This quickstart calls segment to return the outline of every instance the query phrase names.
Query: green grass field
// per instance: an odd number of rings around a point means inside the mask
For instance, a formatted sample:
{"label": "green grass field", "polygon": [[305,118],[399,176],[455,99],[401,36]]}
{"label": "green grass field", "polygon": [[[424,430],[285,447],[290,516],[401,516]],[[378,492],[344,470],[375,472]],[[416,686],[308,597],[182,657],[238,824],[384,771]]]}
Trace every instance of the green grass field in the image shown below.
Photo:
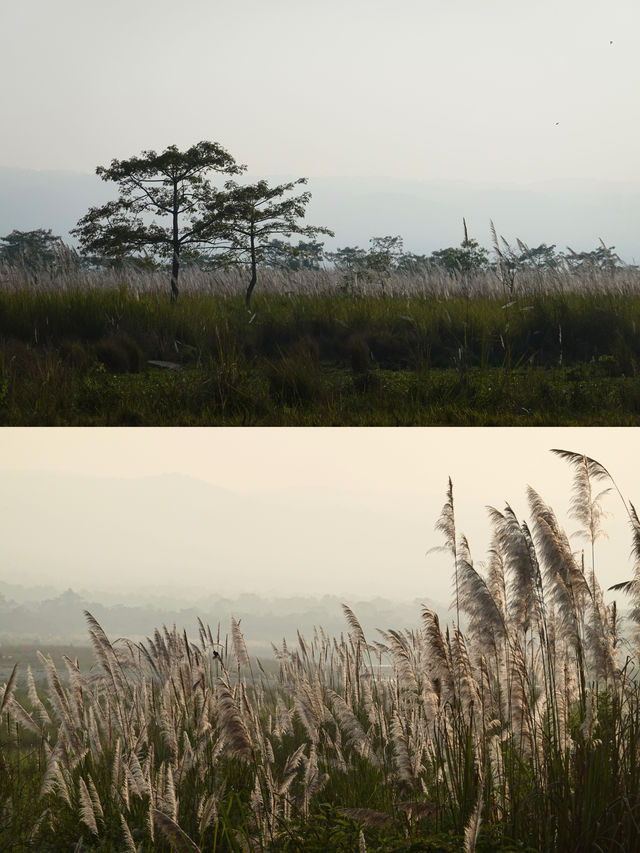
{"label": "green grass field", "polygon": [[0,293],[0,421],[6,425],[627,425],[640,423],[640,394],[637,377],[640,361],[640,278],[631,270],[593,277],[544,280],[534,276],[512,294],[505,294],[487,274],[471,282],[440,277],[369,284],[367,289],[342,286],[336,273],[266,274],[249,313],[242,302],[241,288],[201,275],[174,305],[157,277],[131,274],[128,278],[22,286],[19,282]]}

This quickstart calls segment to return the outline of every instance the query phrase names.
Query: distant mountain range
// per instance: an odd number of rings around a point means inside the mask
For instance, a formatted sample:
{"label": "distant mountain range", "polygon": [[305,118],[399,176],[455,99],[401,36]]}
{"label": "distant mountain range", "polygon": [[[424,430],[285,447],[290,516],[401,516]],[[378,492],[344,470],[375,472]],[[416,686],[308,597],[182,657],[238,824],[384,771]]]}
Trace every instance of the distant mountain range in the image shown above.
{"label": "distant mountain range", "polygon": [[[88,645],[89,641],[84,611],[90,611],[112,639],[123,637],[139,640],[152,635],[155,629],[175,624],[197,640],[199,616],[215,636],[219,627],[222,644],[229,631],[231,615],[238,620],[249,649],[258,654],[271,653],[271,644],[280,645],[284,637],[289,645],[297,643],[297,632],[311,638],[315,628],[321,628],[330,636],[337,636],[350,630],[342,609],[342,599],[336,596],[270,598],[245,594],[232,599],[211,595],[190,606],[166,600],[145,603],[137,596],[120,596],[120,603],[97,602],[87,593],[79,594],[71,589],[54,593],[51,588],[31,588],[0,581],[0,643],[10,646],[25,643],[72,643],[76,645]],[[354,611],[370,641],[380,638],[377,630],[414,628],[420,625],[422,604],[435,608],[444,624],[449,616],[446,607],[429,600],[400,603],[377,598],[372,600],[344,602]]]}
{"label": "distant mountain range", "polygon": [[[493,220],[499,233],[512,243],[517,236],[531,246],[555,243],[560,251],[570,246],[577,251],[594,249],[601,237],[607,245],[614,245],[625,262],[640,262],[640,236],[636,224],[640,219],[640,183],[612,183],[593,181],[547,182],[520,186],[442,181],[414,181],[383,177],[309,177],[308,188],[312,194],[307,217],[308,224],[323,225],[335,230],[336,238],[325,240],[328,248],[358,245],[366,249],[371,236],[402,235],[407,250],[428,254],[436,249],[459,244],[463,238],[462,217],[466,218],[470,232],[483,245],[490,247],[489,221]],[[68,240],[70,230],[90,206],[103,203],[115,195],[115,186],[103,182],[95,175],[70,172],[20,170],[0,167],[0,237],[14,229],[27,230],[46,228]],[[279,183],[299,176],[279,175],[269,179]],[[263,176],[248,175],[247,181]]]}

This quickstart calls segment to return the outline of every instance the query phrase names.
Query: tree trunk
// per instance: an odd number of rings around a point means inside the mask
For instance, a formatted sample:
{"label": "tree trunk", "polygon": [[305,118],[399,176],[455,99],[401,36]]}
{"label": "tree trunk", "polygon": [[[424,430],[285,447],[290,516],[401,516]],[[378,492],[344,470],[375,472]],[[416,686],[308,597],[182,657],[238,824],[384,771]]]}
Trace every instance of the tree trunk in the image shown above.
{"label": "tree trunk", "polygon": [[171,283],[171,301],[173,302],[177,301],[179,293],[178,285],[179,265],[179,247],[174,244],[172,264]]}
{"label": "tree trunk", "polygon": [[180,247],[178,225],[178,182],[174,178],[173,185],[173,212],[172,245],[173,251],[172,262],[171,285],[171,302],[177,301],[179,293],[178,284]]}
{"label": "tree trunk", "polygon": [[255,287],[257,280],[257,265],[256,261],[255,238],[254,233],[252,229],[250,236],[251,275],[251,279],[246,292],[245,301],[246,307],[249,308],[252,293]]}

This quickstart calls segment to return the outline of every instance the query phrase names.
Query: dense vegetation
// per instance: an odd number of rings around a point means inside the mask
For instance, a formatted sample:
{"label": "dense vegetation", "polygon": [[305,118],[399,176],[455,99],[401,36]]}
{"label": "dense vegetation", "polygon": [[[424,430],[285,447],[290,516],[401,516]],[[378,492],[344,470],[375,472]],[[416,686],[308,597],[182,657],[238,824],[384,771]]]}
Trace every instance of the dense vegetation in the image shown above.
{"label": "dense vegetation", "polygon": [[194,268],[183,273],[183,296],[176,304],[168,301],[163,273],[150,271],[79,271],[40,276],[5,267],[0,298],[0,423],[12,425],[346,425],[637,424],[640,420],[640,275],[635,268],[521,271],[514,282],[499,278],[500,269],[461,273],[431,266],[415,272],[362,270],[352,266],[345,270],[263,269],[263,287],[248,312],[242,300],[247,279],[242,270],[205,271]]}
{"label": "dense vegetation", "polygon": [[575,471],[572,511],[586,544],[582,559],[576,556],[551,507],[529,488],[529,522],[520,521],[509,507],[490,510],[492,544],[482,573],[475,568],[465,537],[457,531],[452,485],[436,526],[452,559],[455,622],[446,626],[425,606],[419,628],[381,630],[377,638],[366,637],[354,612],[344,605],[347,632],[333,639],[319,628],[292,648],[274,646],[275,660],[263,663],[249,657],[238,622],[232,618],[228,646],[204,624],[195,643],[184,631],[164,628],[142,643],[109,639],[91,614],[86,616],[96,664],[89,670],[65,656],[63,676],[51,656],[41,656],[48,683],[37,685],[30,670],[14,671],[0,692],[0,845],[3,850],[78,851],[306,851],[524,851],[636,850],[640,847],[639,685],[637,628],[640,621],[640,523],[632,504],[624,503],[631,527],[634,574],[623,586],[632,599],[631,622],[623,631],[616,604],[606,605],[597,578],[597,542],[603,532],[600,486],[616,487],[600,463],[572,452],[558,451]]}

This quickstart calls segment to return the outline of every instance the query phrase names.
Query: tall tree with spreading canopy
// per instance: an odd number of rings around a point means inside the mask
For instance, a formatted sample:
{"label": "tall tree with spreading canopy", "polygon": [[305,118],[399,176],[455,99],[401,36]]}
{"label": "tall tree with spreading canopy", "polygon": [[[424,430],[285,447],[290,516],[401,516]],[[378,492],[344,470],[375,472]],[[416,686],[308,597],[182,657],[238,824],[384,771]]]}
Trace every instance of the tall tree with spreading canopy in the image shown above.
{"label": "tall tree with spreading canopy", "polygon": [[159,154],[151,149],[127,160],[112,160],[109,167],[97,167],[96,172],[103,180],[116,182],[120,188],[118,198],[99,207],[91,208],[72,232],[78,237],[83,252],[96,254],[119,260],[129,257],[157,259],[171,259],[171,297],[174,302],[179,294],[178,282],[181,252],[197,251],[217,245],[222,238],[219,231],[218,191],[213,188],[208,176],[211,171],[236,175],[244,170],[224,148],[214,142],[202,141],[182,152],[174,144]]}
{"label": "tall tree with spreading canopy", "polygon": [[303,219],[312,193],[307,191],[295,196],[286,196],[296,187],[307,182],[305,178],[271,187],[265,179],[243,187],[232,180],[225,183],[225,191],[216,201],[216,209],[220,210],[224,228],[232,246],[231,255],[236,261],[249,261],[251,276],[245,296],[246,306],[250,306],[251,297],[257,282],[257,267],[268,254],[268,248],[275,235],[290,237],[293,233],[312,238],[320,234],[335,236],[329,228],[301,225],[298,220]]}

